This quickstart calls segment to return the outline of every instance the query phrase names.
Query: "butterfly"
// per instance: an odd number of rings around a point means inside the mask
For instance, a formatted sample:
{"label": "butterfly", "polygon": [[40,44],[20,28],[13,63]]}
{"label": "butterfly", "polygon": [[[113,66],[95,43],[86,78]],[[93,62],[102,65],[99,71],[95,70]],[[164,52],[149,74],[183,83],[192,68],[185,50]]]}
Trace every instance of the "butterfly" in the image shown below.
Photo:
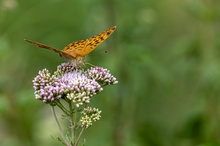
{"label": "butterfly", "polygon": [[87,55],[91,52],[99,45],[104,41],[115,31],[116,27],[117,26],[114,26],[105,31],[90,38],[83,40],[78,41],[71,43],[68,45],[62,50],[57,49],[47,45],[43,44],[31,40],[23,39],[26,41],[38,47],[39,47],[51,50],[59,54],[65,61],[69,62],[73,65],[76,66],[80,66],[82,63],[83,65],[84,57]]}

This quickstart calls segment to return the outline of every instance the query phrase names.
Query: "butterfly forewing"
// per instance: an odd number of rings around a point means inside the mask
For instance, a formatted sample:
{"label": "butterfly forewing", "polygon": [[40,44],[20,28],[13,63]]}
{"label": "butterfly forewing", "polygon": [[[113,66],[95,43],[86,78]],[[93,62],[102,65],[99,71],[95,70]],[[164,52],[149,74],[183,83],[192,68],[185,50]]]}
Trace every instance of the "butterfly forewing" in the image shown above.
{"label": "butterfly forewing", "polygon": [[82,55],[84,55],[84,56],[88,54],[92,51],[99,45],[104,41],[113,33],[116,28],[116,26],[113,27],[107,30],[106,31],[99,34],[93,37],[86,40],[86,47],[84,51],[83,50]]}
{"label": "butterfly forewing", "polygon": [[113,26],[113,27],[99,34],[94,36],[94,37],[88,39],[75,42],[70,44],[63,49],[64,52],[69,53],[75,58],[79,56],[82,57],[86,56],[88,54],[92,51],[105,40],[113,33],[116,28],[116,26]]}
{"label": "butterfly forewing", "polygon": [[73,59],[73,57],[69,54],[61,50],[59,50],[50,46],[40,43],[30,40],[24,39],[26,41],[29,43],[30,43],[38,47],[47,49],[51,50],[60,54],[60,56],[64,58],[65,59],[70,60],[68,59]]}

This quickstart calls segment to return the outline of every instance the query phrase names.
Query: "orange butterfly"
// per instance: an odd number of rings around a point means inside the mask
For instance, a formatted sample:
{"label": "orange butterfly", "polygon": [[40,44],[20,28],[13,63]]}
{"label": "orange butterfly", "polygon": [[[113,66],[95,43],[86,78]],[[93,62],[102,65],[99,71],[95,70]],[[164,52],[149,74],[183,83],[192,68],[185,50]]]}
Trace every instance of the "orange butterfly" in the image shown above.
{"label": "orange butterfly", "polygon": [[94,36],[91,38],[85,40],[81,40],[76,42],[71,43],[68,45],[62,50],[57,49],[50,46],[45,45],[40,43],[29,40],[24,40],[36,46],[54,51],[60,54],[61,57],[66,61],[70,62],[72,65],[77,66],[81,65],[83,62],[84,57],[92,51],[105,40],[115,31],[116,27],[117,26],[114,26],[109,29],[99,34]]}

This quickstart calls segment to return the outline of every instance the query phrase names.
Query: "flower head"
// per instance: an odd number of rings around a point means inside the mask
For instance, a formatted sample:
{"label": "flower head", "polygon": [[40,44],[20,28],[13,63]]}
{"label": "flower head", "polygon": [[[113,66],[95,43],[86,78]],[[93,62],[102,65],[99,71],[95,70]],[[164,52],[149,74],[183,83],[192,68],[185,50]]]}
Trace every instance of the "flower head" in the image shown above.
{"label": "flower head", "polygon": [[61,84],[59,82],[59,78],[55,77],[56,76],[51,76],[48,70],[46,69],[42,69],[44,70],[39,71],[38,75],[34,78],[33,83],[35,91],[35,95],[36,99],[41,100],[47,103],[53,101],[62,97],[62,91]]}
{"label": "flower head", "polygon": [[68,63],[63,63],[57,67],[57,72],[56,70],[52,76],[47,69],[42,69],[44,70],[39,71],[38,75],[34,78],[33,82],[35,91],[35,95],[36,99],[41,100],[47,103],[51,103],[55,104],[56,100],[63,99],[71,101],[75,104],[76,108],[84,104],[86,104],[90,102],[91,97],[103,91],[102,85],[116,84],[118,82],[115,77],[114,77],[110,74],[109,70],[99,67],[92,68],[89,70],[85,71],[75,67]]}
{"label": "flower head", "polygon": [[109,85],[113,84],[117,84],[118,82],[114,76],[109,73],[111,72],[107,69],[99,67],[94,67],[96,68],[91,68],[91,69],[87,71],[88,76],[93,79],[94,79],[102,84],[106,84]]}
{"label": "flower head", "polygon": [[101,112],[101,111],[96,108],[88,107],[87,108],[83,108],[85,109],[81,112],[82,116],[80,122],[81,120],[81,127],[83,127],[87,128],[92,125],[93,120],[95,122],[99,120],[100,120],[101,114],[100,116]]}
{"label": "flower head", "polygon": [[73,71],[75,72],[66,73],[62,76],[61,81],[62,82],[65,93],[67,93],[67,99],[68,99],[74,102],[77,107],[78,107],[84,103],[89,103],[92,96],[102,91],[103,89],[96,81],[89,78],[84,74],[80,71]]}

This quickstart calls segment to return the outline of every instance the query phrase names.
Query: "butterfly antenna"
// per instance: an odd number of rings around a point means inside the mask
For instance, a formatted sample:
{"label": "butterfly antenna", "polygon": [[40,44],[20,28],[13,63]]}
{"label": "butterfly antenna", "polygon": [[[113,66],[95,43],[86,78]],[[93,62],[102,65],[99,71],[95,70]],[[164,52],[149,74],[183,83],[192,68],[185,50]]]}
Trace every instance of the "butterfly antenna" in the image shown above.
{"label": "butterfly antenna", "polygon": [[104,54],[105,54],[109,52],[108,50],[105,50],[101,52],[92,53],[88,55],[91,55]]}

